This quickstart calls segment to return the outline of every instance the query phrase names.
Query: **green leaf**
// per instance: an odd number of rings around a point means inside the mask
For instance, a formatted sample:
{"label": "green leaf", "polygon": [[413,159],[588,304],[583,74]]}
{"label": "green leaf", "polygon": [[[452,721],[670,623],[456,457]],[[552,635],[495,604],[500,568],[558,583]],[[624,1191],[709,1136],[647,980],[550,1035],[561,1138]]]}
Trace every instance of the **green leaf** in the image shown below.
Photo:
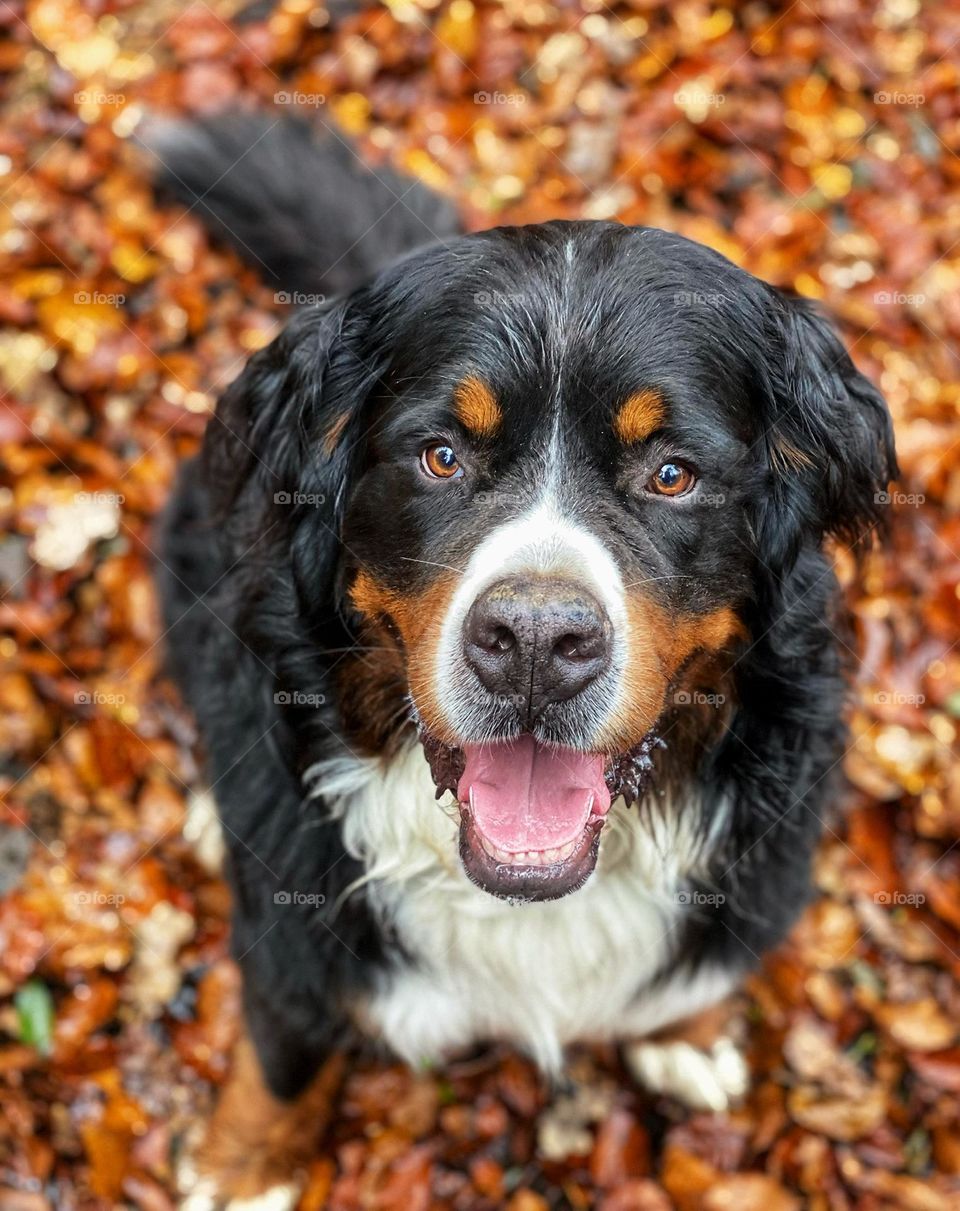
{"label": "green leaf", "polygon": [[451,1083],[445,1080],[439,1080],[437,1086],[439,1104],[443,1106],[447,1106],[455,1103],[457,1099],[455,1091]]}
{"label": "green leaf", "polygon": [[877,1046],[877,1035],[871,1031],[863,1031],[846,1050],[847,1055],[853,1060],[858,1063],[865,1058],[875,1053]]}
{"label": "green leaf", "polygon": [[39,980],[33,979],[15,992],[14,1001],[18,1019],[19,1037],[22,1042],[35,1047],[42,1056],[49,1056],[53,1043],[54,1003],[49,989]]}

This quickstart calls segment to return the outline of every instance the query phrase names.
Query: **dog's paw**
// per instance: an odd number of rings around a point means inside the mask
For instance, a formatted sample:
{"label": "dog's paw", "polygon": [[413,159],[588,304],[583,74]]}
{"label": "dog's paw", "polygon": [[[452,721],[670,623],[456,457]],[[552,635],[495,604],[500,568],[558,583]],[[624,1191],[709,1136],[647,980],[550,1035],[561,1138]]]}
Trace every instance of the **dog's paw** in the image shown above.
{"label": "dog's paw", "polygon": [[749,1087],[749,1071],[743,1054],[729,1038],[720,1038],[708,1049],[701,1049],[682,1041],[639,1041],[624,1047],[624,1058],[635,1079],[650,1091],[674,1097],[692,1109],[721,1112],[743,1097]]}
{"label": "dog's paw", "polygon": [[221,1198],[211,1184],[208,1188],[198,1188],[180,1200],[178,1206],[180,1211],[293,1211],[299,1198],[299,1190],[293,1185],[275,1186],[259,1195],[247,1198]]}
{"label": "dog's paw", "polygon": [[300,1187],[294,1182],[273,1185],[258,1194],[242,1197],[238,1197],[223,1193],[214,1179],[208,1176],[198,1176],[191,1164],[182,1164],[178,1174],[178,1185],[181,1195],[177,1205],[179,1211],[293,1211],[299,1199]]}

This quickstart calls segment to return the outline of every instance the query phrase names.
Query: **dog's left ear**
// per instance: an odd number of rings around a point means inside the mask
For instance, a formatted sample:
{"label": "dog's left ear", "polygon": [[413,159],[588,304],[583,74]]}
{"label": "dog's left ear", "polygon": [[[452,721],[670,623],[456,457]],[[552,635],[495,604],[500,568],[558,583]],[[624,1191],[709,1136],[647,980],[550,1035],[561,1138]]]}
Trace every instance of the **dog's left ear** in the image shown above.
{"label": "dog's left ear", "polygon": [[760,549],[779,575],[787,573],[805,544],[819,544],[828,534],[856,544],[882,520],[887,486],[897,471],[891,419],[881,393],[854,365],[830,321],[806,300],[772,289],[772,346],[762,372],[765,409],[763,438],[769,471],[768,491],[759,508]]}

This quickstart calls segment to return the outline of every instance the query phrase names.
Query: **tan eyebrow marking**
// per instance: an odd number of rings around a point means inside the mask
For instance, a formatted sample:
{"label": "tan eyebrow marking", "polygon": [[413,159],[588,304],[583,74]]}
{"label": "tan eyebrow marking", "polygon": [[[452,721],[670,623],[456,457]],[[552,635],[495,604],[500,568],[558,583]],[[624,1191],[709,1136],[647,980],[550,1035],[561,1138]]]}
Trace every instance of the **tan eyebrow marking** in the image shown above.
{"label": "tan eyebrow marking", "polygon": [[502,412],[490,389],[478,377],[470,376],[457,385],[454,393],[455,411],[457,417],[467,430],[478,437],[487,437],[495,433],[502,423]]}
{"label": "tan eyebrow marking", "polygon": [[645,388],[629,397],[621,407],[614,419],[613,428],[618,438],[625,443],[632,444],[646,439],[662,424],[665,416],[665,407],[663,397],[655,388]]}

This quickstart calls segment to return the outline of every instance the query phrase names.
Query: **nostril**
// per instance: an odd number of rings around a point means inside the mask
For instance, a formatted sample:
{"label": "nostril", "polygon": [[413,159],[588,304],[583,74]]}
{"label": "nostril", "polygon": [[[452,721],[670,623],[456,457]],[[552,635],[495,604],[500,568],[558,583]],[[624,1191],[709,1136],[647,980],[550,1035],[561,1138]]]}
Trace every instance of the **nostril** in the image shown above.
{"label": "nostril", "polygon": [[553,649],[554,654],[566,660],[588,659],[594,657],[596,645],[594,641],[582,635],[570,633],[560,637],[555,643]]}
{"label": "nostril", "polygon": [[552,654],[557,659],[570,662],[586,662],[595,660],[605,655],[607,648],[607,638],[605,630],[601,626],[586,632],[566,632],[553,643]]}
{"label": "nostril", "polygon": [[507,627],[502,626],[494,628],[479,639],[479,645],[494,653],[507,653],[516,646],[516,638],[513,632]]}

